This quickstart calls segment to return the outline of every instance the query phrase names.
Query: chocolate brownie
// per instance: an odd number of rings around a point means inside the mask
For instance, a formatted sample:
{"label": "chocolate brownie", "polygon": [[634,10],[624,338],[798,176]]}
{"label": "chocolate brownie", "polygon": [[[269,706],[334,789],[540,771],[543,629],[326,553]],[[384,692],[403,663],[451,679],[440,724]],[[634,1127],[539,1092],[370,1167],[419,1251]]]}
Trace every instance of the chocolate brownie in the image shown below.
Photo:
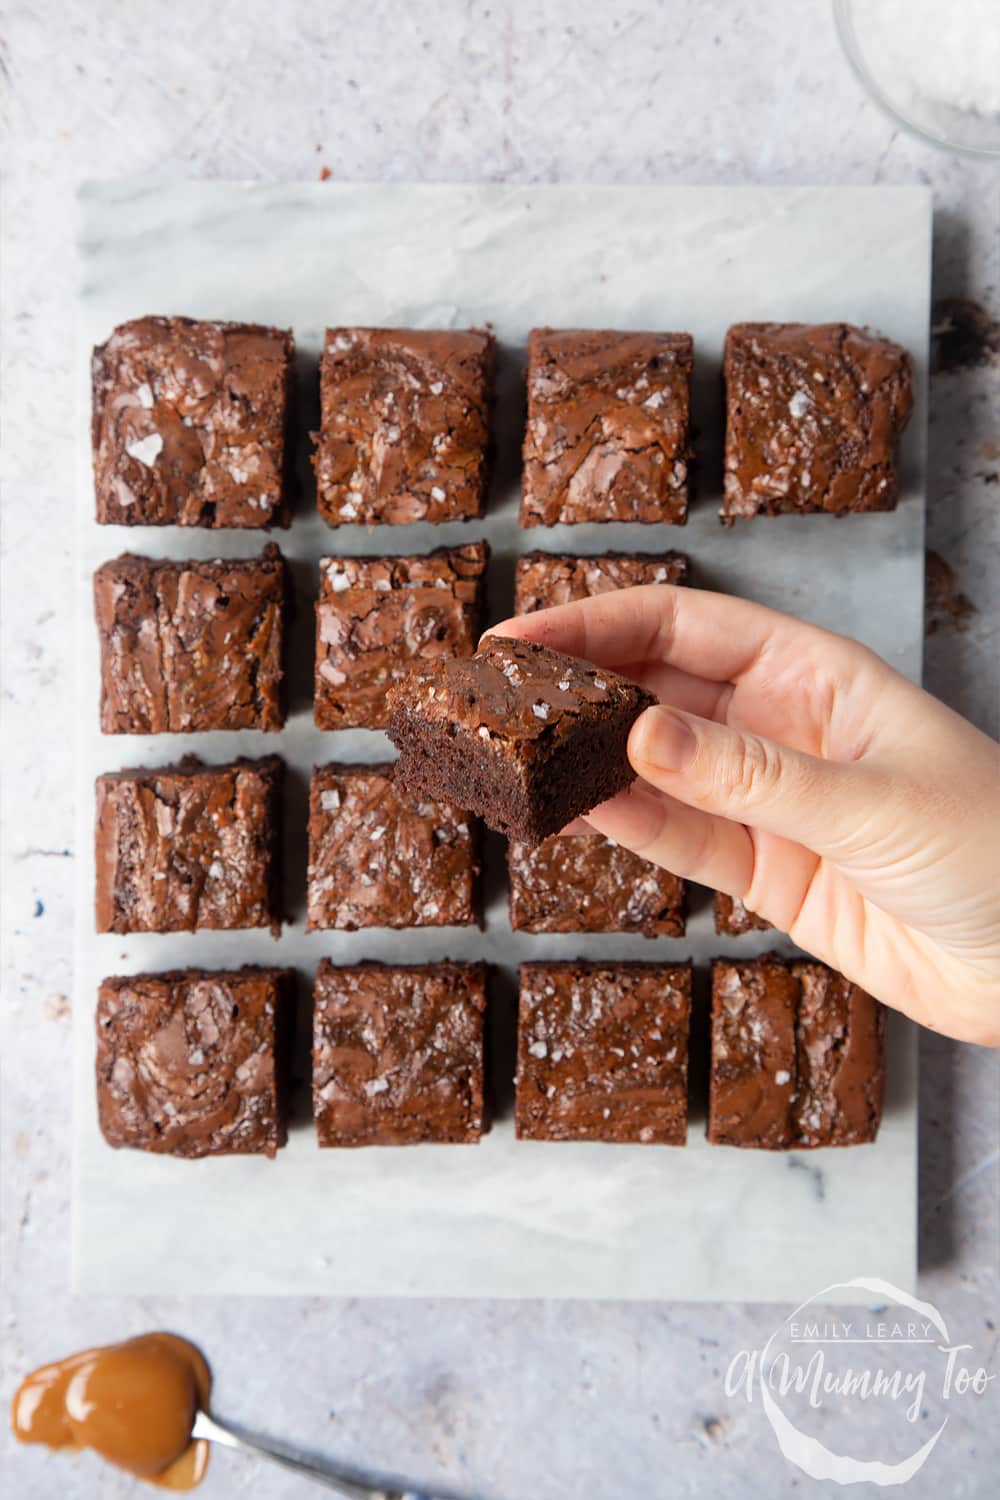
{"label": "chocolate brownie", "polygon": [[528,410],[523,452],[521,526],[623,521],[685,523],[689,496],[690,408],[693,344],[687,333],[618,332],[537,328],[529,335],[527,373]]}
{"label": "chocolate brownie", "polygon": [[824,965],[809,961],[790,961],[773,954],[750,961],[717,960],[713,966],[712,1029],[708,1139],[714,1144],[781,1150],[850,1145],[875,1141],[881,1117],[885,1072],[883,1007],[861,989]]}
{"label": "chocolate brownie", "polygon": [[270,927],[277,936],[281,925],[280,875],[282,760],[273,756],[255,761],[243,759],[211,767],[192,756],[164,768],[127,770],[98,776],[96,784],[96,932],[163,932]]}
{"label": "chocolate brownie", "polygon": [[748,910],[741,899],[729,896],[721,892],[714,892],[714,924],[716,933],[720,935],[742,935],[755,930],[770,930],[772,924]]}
{"label": "chocolate brownie", "polygon": [[287,592],[286,568],[280,550],[271,543],[259,559],[199,561],[152,560],[127,553],[102,565],[94,575],[94,595],[101,654],[101,729],[106,734],[146,734],[250,729],[277,730],[283,726],[282,662]]}
{"label": "chocolate brownie", "polygon": [[316,629],[315,718],[319,728],[384,727],[387,722],[386,693],[391,683],[404,674],[412,661],[473,654],[484,620],[484,583],[490,546],[484,541],[453,548],[440,548],[422,557],[339,557],[322,559]]}
{"label": "chocolate brownie", "polygon": [[489,330],[440,331],[356,328],[328,329],[320,368],[321,422],[314,459],[319,513],[331,527],[349,523],[398,525],[420,521],[439,523],[482,515],[488,479],[489,421],[497,343]]}
{"label": "chocolate brownie", "polygon": [[389,736],[401,751],[394,776],[402,793],[413,801],[428,796],[469,808],[491,827],[533,846],[631,783],[635,775],[625,756],[631,724],[655,699],[643,689],[616,674],[533,644],[489,635],[472,658],[443,661],[415,669],[391,690]]}
{"label": "chocolate brownie", "polygon": [[513,840],[508,845],[510,923],[513,930],[537,933],[562,932],[637,932],[651,938],[661,935],[679,937],[685,933],[685,892],[683,880],[597,833],[564,837],[554,836],[535,847]]}
{"label": "chocolate brownie", "polygon": [[92,362],[92,435],[98,523],[102,524],[258,528],[289,524],[292,465],[291,423],[294,383],[294,341],[290,331],[265,326],[164,317],[144,317],[117,327],[107,342],[94,350]]}
{"label": "chocolate brownie", "polygon": [[262,1154],[273,1158],[286,1139],[294,1008],[294,978],[292,970],[249,967],[227,971],[195,969],[107,978],[100,987],[97,1009],[97,1093],[99,1124],[107,1144],[189,1158],[236,1153]]}
{"label": "chocolate brownie", "polygon": [[474,924],[479,918],[480,829],[476,821],[452,805],[426,801],[414,807],[398,798],[391,777],[392,765],[329,765],[313,771],[310,795],[308,892],[308,925],[310,929],[398,928]]}
{"label": "chocolate brownie", "polygon": [[746,323],[733,325],[727,333],[724,362],[727,408],[723,518],[823,511],[837,514],[894,509],[899,494],[898,445],[913,405],[912,359],[904,348],[868,330],[846,324]]}
{"label": "chocolate brownie", "polygon": [[407,1145],[428,1142],[475,1143],[486,1128],[483,1058],[486,968],[483,964],[442,963],[393,966],[372,962],[341,968],[324,959],[316,974],[312,1071],[314,1108],[319,1146]]}
{"label": "chocolate brownie", "polygon": [[553,962],[521,964],[516,1089],[516,1134],[523,1139],[686,1144],[688,1031],[691,1001],[690,964]]}
{"label": "chocolate brownie", "polygon": [[657,555],[626,554],[614,552],[592,557],[567,556],[534,551],[519,557],[515,571],[515,614],[519,615],[629,587],[659,583],[682,584],[687,582],[689,564],[686,556],[675,551]]}

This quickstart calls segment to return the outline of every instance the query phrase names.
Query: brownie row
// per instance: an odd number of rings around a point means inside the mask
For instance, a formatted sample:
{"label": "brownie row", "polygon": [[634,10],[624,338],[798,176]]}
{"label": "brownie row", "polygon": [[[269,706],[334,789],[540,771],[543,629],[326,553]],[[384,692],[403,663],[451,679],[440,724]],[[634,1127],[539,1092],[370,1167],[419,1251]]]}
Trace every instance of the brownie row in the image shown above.
{"label": "brownie row", "polygon": [[[98,523],[257,528],[289,524],[292,510],[294,342],[291,331],[246,324],[148,316],[120,326],[92,356],[92,430]],[[319,512],[329,525],[439,523],[482,516],[488,486],[496,341],[488,330],[328,329],[320,367],[321,420],[313,457]],[[912,370],[908,352],[885,338],[847,324],[743,323],[729,328],[724,357],[727,409],[723,518],[809,511],[841,513],[892,509],[898,496],[897,446],[912,406]],[[690,498],[692,339],[688,333],[534,329],[528,338],[521,526],[629,521],[684,524]]]}
{"label": "brownie row", "polygon": [[[108,1144],[188,1157],[235,1153],[274,1155],[287,1137],[295,998],[292,970],[248,968],[235,971],[190,970],[105,979],[100,989],[97,1016],[97,1094],[100,1127]],[[491,1121],[484,1054],[488,969],[482,963],[336,966],[325,959],[316,972],[312,1029],[312,1105],[320,1147],[478,1142]],[[690,964],[553,962],[521,964],[514,1108],[516,1135],[527,1140],[685,1145],[688,1113],[688,1052],[692,973]],[[820,964],[769,956],[754,961],[713,963],[708,1140],[714,1144],[781,1150],[854,1145],[875,1140],[881,1117],[885,1067],[883,1009],[862,990]]]}
{"label": "brownie row", "polygon": [[[154,560],[126,554],[101,566],[94,575],[94,597],[101,656],[101,726],[104,733],[142,734],[250,729],[279,731],[285,723],[282,689],[290,594],[288,571],[279,549],[271,543],[258,559],[201,561]],[[476,542],[416,556],[332,557],[321,559],[315,630],[314,707],[316,724],[323,729],[386,727],[388,690],[414,663],[472,654],[484,625],[488,544]],[[686,583],[689,559],[677,552],[581,557],[533,552],[517,560],[513,609],[519,614],[640,584]]]}
{"label": "brownie row", "polygon": [[[281,869],[283,761],[274,756],[210,767],[191,756],[174,766],[101,774],[96,783],[96,931],[117,933],[280,928],[282,921]],[[309,798],[307,905],[309,930],[343,930],[475,925],[481,914],[482,829],[478,821],[450,804],[428,801],[415,804],[396,792],[389,764],[353,765],[336,763],[314,769]],[[679,937],[685,933],[686,884],[678,877],[595,832],[547,839],[536,847],[514,839],[507,846],[511,928],[528,933],[613,932]],[[733,898],[716,895],[716,932],[737,934],[764,925]]]}

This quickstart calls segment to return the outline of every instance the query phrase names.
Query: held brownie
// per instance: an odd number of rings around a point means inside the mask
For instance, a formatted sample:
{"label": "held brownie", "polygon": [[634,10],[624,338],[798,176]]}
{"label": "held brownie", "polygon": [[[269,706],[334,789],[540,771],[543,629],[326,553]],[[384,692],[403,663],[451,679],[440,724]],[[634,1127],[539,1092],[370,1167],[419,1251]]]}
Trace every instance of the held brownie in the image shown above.
{"label": "held brownie", "polygon": [[489,330],[435,331],[404,329],[338,328],[327,331],[321,366],[321,425],[314,457],[319,512],[328,525],[435,523],[481,516],[488,480],[489,420],[497,342]]}
{"label": "held brownie", "polygon": [[314,1113],[320,1147],[478,1142],[486,1126],[483,1057],[486,969],[482,963],[390,966],[373,962],[341,968],[324,959],[316,974],[312,1073]]}
{"label": "held brownie", "polygon": [[225,765],[207,766],[195,757],[185,757],[179,764],[156,769],[135,769],[101,775],[96,781],[96,932],[163,932],[270,927],[277,937],[281,923],[280,876],[282,760],[273,756],[255,761],[239,759]]}
{"label": "held brownie", "polygon": [[743,935],[754,930],[771,930],[772,924],[750,911],[740,898],[732,897],[717,891],[714,895],[713,907],[715,932],[719,935]]}
{"label": "held brownie", "polygon": [[396,928],[475,924],[479,915],[479,825],[463,811],[444,803],[424,802],[415,807],[398,799],[391,777],[392,765],[330,765],[313,771],[310,793],[308,888],[308,929]]}
{"label": "held brownie", "polygon": [[262,1154],[273,1158],[286,1139],[294,1007],[294,977],[291,970],[248,967],[232,971],[194,969],[105,979],[100,987],[97,1010],[97,1091],[99,1124],[107,1144],[189,1158],[236,1153]]}
{"label": "held brownie", "polygon": [[98,523],[102,524],[256,528],[289,525],[292,464],[290,432],[294,379],[294,341],[290,331],[258,325],[146,316],[117,327],[107,342],[94,350],[92,362],[92,435]]}
{"label": "held brownie", "polygon": [[623,588],[659,583],[684,584],[688,579],[689,559],[678,551],[655,555],[628,554],[612,552],[592,557],[561,555],[532,551],[519,558],[515,570],[515,591],[514,614],[518,615],[591,597]]}
{"label": "held brownie", "polygon": [[688,1035],[691,998],[690,964],[557,962],[521,964],[516,1089],[516,1133],[521,1139],[656,1143],[684,1146],[686,1140]]}
{"label": "held brownie", "polygon": [[125,554],[100,566],[94,577],[95,610],[101,650],[101,728],[105,734],[147,734],[251,729],[280,730],[284,721],[281,687],[287,584],[285,564],[278,548],[271,544],[257,560],[161,561]]}
{"label": "held brownie", "polygon": [[521,526],[624,521],[685,523],[689,496],[690,406],[693,342],[687,333],[620,332],[537,328],[529,335],[527,372],[528,410],[523,452]]}
{"label": "held brownie", "polygon": [[885,1074],[883,1007],[860,988],[818,962],[790,961],[771,954],[750,961],[717,960],[713,966],[712,1029],[708,1139],[714,1144],[782,1150],[851,1145],[875,1141],[881,1117]]}
{"label": "held brownie", "polygon": [[512,840],[507,848],[511,929],[535,933],[576,932],[638,932],[648,937],[685,935],[685,892],[683,880],[597,833],[563,837],[555,836],[534,847]]}
{"label": "held brownie", "polygon": [[611,672],[533,644],[487,635],[475,656],[416,669],[391,690],[389,736],[401,751],[394,778],[403,795],[413,800],[428,796],[468,808],[494,829],[534,845],[631,783],[635,775],[626,757],[626,745],[631,726],[640,713],[655,701],[644,689]]}
{"label": "held brownie", "polygon": [[723,519],[819,510],[838,514],[894,509],[899,493],[898,444],[913,407],[912,363],[906,349],[869,331],[846,324],[745,323],[732,326],[727,333],[724,362],[727,409]]}
{"label": "held brownie", "polygon": [[404,674],[412,661],[473,654],[483,624],[485,571],[489,555],[488,543],[478,542],[454,548],[440,548],[423,557],[334,557],[322,559],[317,610],[315,686],[315,720],[322,730],[356,727],[381,728],[387,723],[386,693],[391,683]]}

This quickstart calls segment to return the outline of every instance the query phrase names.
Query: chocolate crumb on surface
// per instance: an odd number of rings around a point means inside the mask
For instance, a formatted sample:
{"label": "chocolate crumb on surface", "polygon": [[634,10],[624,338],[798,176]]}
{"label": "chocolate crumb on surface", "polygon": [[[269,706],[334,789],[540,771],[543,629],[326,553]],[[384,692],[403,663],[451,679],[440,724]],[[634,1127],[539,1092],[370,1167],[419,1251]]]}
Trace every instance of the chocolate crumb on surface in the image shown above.
{"label": "chocolate crumb on surface", "polygon": [[466,807],[497,831],[534,845],[633,782],[635,774],[625,756],[629,730],[639,714],[656,700],[644,689],[609,671],[530,643],[489,635],[472,658],[448,660],[415,670],[391,690],[389,736],[401,752],[394,773],[399,792],[414,801],[429,797]]}

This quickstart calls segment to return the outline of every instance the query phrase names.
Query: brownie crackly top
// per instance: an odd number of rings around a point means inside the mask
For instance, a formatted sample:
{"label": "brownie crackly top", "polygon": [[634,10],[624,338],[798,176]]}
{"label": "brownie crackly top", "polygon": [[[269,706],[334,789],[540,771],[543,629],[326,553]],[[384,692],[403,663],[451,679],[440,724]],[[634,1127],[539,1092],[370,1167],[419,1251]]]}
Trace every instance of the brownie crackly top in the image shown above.
{"label": "brownie crackly top", "polygon": [[729,328],[723,365],[728,396],[723,518],[810,511],[840,513],[892,509],[899,495],[897,447],[913,406],[912,364],[907,350],[887,339],[848,324],[744,323]]}
{"label": "brownie crackly top", "polygon": [[511,929],[530,932],[638,932],[650,938],[685,934],[684,881],[598,833],[562,837],[557,834],[534,848],[514,840],[508,846]]}
{"label": "brownie crackly top", "polygon": [[404,674],[412,661],[473,653],[482,622],[485,572],[489,555],[488,543],[478,542],[451,548],[439,548],[424,556],[336,557],[322,559],[316,635],[315,714],[319,728],[384,727],[388,718],[386,693],[391,683]]}
{"label": "brownie crackly top", "polygon": [[496,339],[488,330],[440,331],[348,327],[328,330],[321,365],[321,428],[314,457],[319,512],[328,523],[405,524],[422,520],[435,523],[478,516],[482,511],[487,478],[489,411],[496,351]]}
{"label": "brownie crackly top", "polygon": [[623,521],[684,523],[688,496],[690,387],[693,356],[692,337],[682,333],[620,332],[539,328],[532,331],[528,346],[528,414],[523,453],[524,465],[521,524],[525,526]]}
{"label": "brownie crackly top", "polygon": [[257,325],[147,316],[117,327],[107,342],[93,351],[92,367],[92,432],[98,521],[105,524],[259,528],[288,522],[286,487],[289,465],[287,434],[292,395],[294,344],[291,332]]}
{"label": "brownie crackly top", "polygon": [[309,928],[351,929],[373,926],[393,928],[473,924],[478,914],[479,837],[477,825],[462,810],[441,802],[425,802],[413,807],[396,796],[389,765],[334,765],[315,769],[310,788],[308,907]]}
{"label": "brownie crackly top", "polygon": [[210,766],[189,755],[173,766],[101,774],[96,780],[96,928],[98,932],[162,932],[271,927],[276,936],[280,930],[280,795],[285,765],[277,756]]}
{"label": "brownie crackly top", "polygon": [[97,1011],[97,1089],[101,1130],[109,1144],[193,1158],[226,1153],[262,1153],[273,1157],[286,1135],[288,1049],[294,1004],[292,971],[248,967],[234,971],[189,970],[106,979],[101,985]]}
{"label": "brownie crackly top", "polygon": [[450,660],[440,668],[417,668],[391,693],[390,706],[400,706],[429,720],[459,724],[486,742],[495,736],[504,741],[529,742],[557,740],[575,727],[575,720],[589,707],[611,712],[640,698],[640,708],[654,700],[635,684],[611,672],[525,641],[487,634],[474,657],[463,660]]}
{"label": "brownie crackly top", "polygon": [[258,559],[194,561],[154,560],[127,554],[103,564],[94,575],[94,596],[102,659],[101,726],[103,733],[144,734],[248,729],[278,730],[284,721],[281,697],[283,632],[287,592],[286,570],[280,551],[272,543]]}
{"label": "brownie crackly top", "polygon": [[840,974],[815,961],[789,961],[774,953],[750,961],[717,960],[713,968],[711,1083],[708,1137],[713,1143],[778,1150],[851,1145],[875,1140],[881,1116],[885,1073],[883,1006]]}
{"label": "brownie crackly top", "polygon": [[573,556],[534,551],[519,557],[515,571],[515,614],[523,614],[629,587],[663,583],[678,585],[686,583],[688,575],[688,558],[679,552],[669,552],[659,555],[629,554],[614,552],[593,556]]}
{"label": "brownie crackly top", "polygon": [[452,963],[395,966],[372,962],[341,968],[324,959],[316,974],[312,1076],[314,1112],[320,1146],[400,1145],[427,1142],[478,1142],[486,1123],[483,1069],[483,1031],[486,1002],[486,966]]}
{"label": "brownie crackly top", "polygon": [[516,1124],[518,1137],[545,1140],[595,1140],[683,1145],[686,1136],[688,1031],[691,996],[691,965],[577,962],[521,964],[516,1093]]}

